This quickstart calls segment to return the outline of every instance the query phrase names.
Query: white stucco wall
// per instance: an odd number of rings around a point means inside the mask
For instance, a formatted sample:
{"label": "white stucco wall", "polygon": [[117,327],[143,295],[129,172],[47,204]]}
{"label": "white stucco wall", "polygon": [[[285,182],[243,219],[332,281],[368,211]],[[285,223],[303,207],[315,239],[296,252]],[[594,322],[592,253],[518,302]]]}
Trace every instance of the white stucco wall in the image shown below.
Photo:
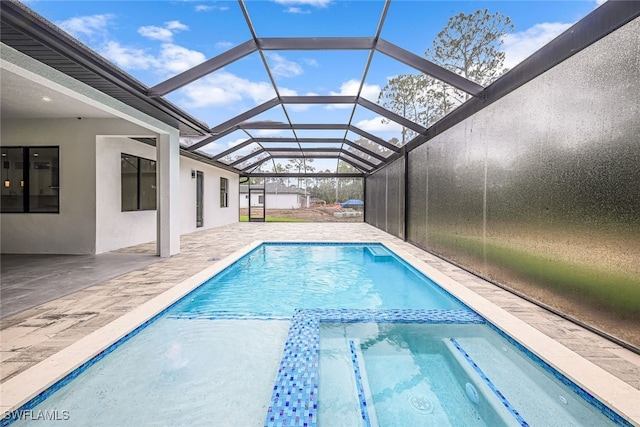
{"label": "white stucco wall", "polygon": [[[180,161],[180,229],[182,234],[238,222],[239,218],[238,194],[239,190],[239,176],[225,170],[181,156]],[[203,227],[196,227],[196,179],[191,177],[191,170],[202,171],[204,176],[203,195],[204,206],[203,211]],[[228,191],[228,207],[220,208],[220,177],[227,178],[229,186]]]}
{"label": "white stucco wall", "polygon": [[[67,119],[41,120],[2,120],[2,146],[60,146],[60,214],[5,213],[1,215],[1,253],[45,253],[88,254],[99,253],[156,240],[157,224],[157,210],[126,212],[121,211],[121,154],[126,153],[156,161],[156,148],[133,140],[126,136],[154,136],[147,130],[121,119]],[[181,234],[237,222],[239,181],[238,175],[185,157],[180,157],[179,225]],[[191,179],[191,169],[204,171],[204,227],[195,228],[195,179]],[[229,179],[228,208],[220,208],[220,176]]]}
{"label": "white stucco wall", "polygon": [[1,136],[2,146],[59,146],[60,194],[60,213],[37,214],[33,213],[6,213],[1,215],[1,249],[3,253],[47,253],[90,254],[95,252],[96,246],[96,158],[96,134],[142,134],[143,128],[120,119],[2,119]]}
{"label": "white stucco wall", "polygon": [[123,212],[121,198],[121,154],[124,153],[156,161],[156,148],[152,146],[124,137],[118,137],[98,136],[96,143],[96,243],[95,252],[99,253],[156,240],[156,234],[157,214],[156,210],[132,211]]}
{"label": "white stucco wall", "polygon": [[[281,193],[277,194],[273,193],[267,193],[265,196],[267,209],[298,209],[304,207],[309,207],[310,196],[301,195],[288,193]],[[248,208],[249,206],[248,193],[244,193],[240,195],[240,208]],[[258,196],[254,193],[252,196],[254,206],[262,206],[258,202]]]}

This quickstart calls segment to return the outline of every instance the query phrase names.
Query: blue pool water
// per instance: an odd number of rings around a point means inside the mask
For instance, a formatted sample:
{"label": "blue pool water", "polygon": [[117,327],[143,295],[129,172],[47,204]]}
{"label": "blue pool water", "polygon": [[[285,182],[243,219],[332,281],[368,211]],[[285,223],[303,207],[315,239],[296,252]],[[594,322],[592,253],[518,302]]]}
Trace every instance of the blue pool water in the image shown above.
{"label": "blue pool water", "polygon": [[[64,425],[295,425],[306,426],[445,425],[554,425],[585,425],[584,420],[595,420],[597,426],[623,420],[610,410],[607,419],[596,404],[590,404],[573,393],[574,388],[559,384],[554,375],[540,368],[516,347],[498,337],[485,320],[379,244],[263,244],[177,302],[129,337],[112,346],[103,357],[94,359],[21,409],[31,411],[15,425],[45,425],[33,416],[65,415]],[[5,417],[2,426],[13,422]],[[547,412],[535,409],[542,404]]]}
{"label": "blue pool water", "polygon": [[[366,402],[368,425],[395,426],[433,425],[442,426],[559,426],[594,427],[608,425],[612,423],[597,409],[562,385],[551,375],[485,325],[452,325],[356,323],[341,324],[325,323],[320,330],[319,425],[363,425],[359,399]],[[360,377],[364,392],[360,399],[354,392],[356,377]],[[322,397],[324,393],[332,397],[324,401]],[[358,363],[355,373],[354,357]]]}
{"label": "blue pool water", "polygon": [[181,317],[208,317],[221,314],[278,317],[291,317],[297,308],[351,308],[355,309],[422,308],[459,309],[464,307],[431,281],[397,258],[381,245],[344,244],[340,245],[291,245],[265,244],[240,261],[232,268],[212,279],[177,306],[172,312]]}

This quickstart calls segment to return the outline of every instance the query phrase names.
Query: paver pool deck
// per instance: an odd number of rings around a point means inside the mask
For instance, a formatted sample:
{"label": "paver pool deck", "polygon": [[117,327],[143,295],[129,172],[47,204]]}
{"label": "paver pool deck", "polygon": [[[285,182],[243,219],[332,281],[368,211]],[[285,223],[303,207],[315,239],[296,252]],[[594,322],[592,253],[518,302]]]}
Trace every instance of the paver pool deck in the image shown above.
{"label": "paver pool deck", "polygon": [[[196,232],[181,237],[181,254],[169,258],[130,264],[131,271],[105,280],[109,275],[101,271],[95,284],[70,293],[69,287],[59,292],[68,294],[56,298],[51,288],[69,279],[59,275],[37,284],[55,299],[4,317],[0,322],[0,383],[3,383],[171,288],[182,281],[215,264],[219,260],[256,241],[376,241],[393,245],[423,262],[494,304],[636,389],[640,391],[640,356],[585,329],[512,294],[406,242],[364,223],[240,223]],[[132,258],[155,253],[155,243],[149,243],[114,252],[120,257],[130,254]],[[59,267],[59,261],[51,263],[51,272]],[[10,274],[3,268],[3,284]],[[29,306],[25,300],[20,303]]]}

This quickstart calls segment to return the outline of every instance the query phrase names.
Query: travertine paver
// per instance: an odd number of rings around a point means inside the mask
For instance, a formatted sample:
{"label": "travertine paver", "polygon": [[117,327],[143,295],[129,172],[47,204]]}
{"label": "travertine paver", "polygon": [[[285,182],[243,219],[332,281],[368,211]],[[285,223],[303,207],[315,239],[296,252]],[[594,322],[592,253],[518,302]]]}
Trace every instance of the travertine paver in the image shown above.
{"label": "travertine paver", "polygon": [[[323,241],[378,241],[395,244],[433,267],[454,278],[464,285],[634,387],[640,390],[640,356],[622,348],[570,322],[544,310],[461,269],[373,227],[362,223],[241,223],[197,232],[181,236],[181,254],[118,277],[16,314],[1,321],[0,382],[3,382],[129,311],[237,250],[256,240]],[[154,253],[156,244],[150,243],[118,251],[128,253]]]}

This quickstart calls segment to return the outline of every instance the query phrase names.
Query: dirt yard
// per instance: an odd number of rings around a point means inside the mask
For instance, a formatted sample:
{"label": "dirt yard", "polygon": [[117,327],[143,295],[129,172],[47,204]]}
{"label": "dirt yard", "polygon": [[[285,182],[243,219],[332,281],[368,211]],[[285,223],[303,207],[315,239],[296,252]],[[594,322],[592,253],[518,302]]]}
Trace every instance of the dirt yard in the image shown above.
{"label": "dirt yard", "polygon": [[[328,205],[309,208],[293,209],[267,209],[266,214],[267,220],[271,219],[275,221],[281,218],[283,222],[289,220],[298,220],[312,222],[363,222],[363,216],[351,217],[336,217],[333,213],[338,213],[355,212],[359,212],[353,209],[344,209],[337,205]],[[240,215],[244,216],[248,215],[248,209],[240,209]]]}

